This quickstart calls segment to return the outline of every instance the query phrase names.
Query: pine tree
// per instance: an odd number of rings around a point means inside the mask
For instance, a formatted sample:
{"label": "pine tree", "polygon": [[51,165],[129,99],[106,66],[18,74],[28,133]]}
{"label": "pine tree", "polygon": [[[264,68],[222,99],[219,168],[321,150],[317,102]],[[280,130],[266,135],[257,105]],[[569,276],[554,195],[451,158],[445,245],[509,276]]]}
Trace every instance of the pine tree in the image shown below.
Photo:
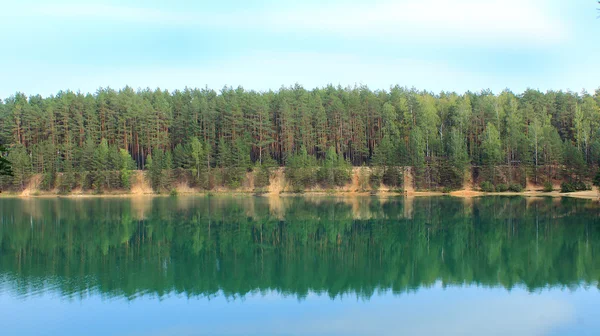
{"label": "pine tree", "polygon": [[13,181],[13,186],[19,190],[23,190],[26,186],[29,178],[31,174],[31,161],[29,155],[26,150],[25,146],[21,145],[17,145],[10,151],[8,157],[8,161],[12,163]]}
{"label": "pine tree", "polygon": [[103,138],[94,153],[94,157],[93,168],[94,172],[93,185],[96,192],[102,192],[106,188],[111,188],[110,182],[109,167],[109,149],[107,140]]}
{"label": "pine tree", "polygon": [[252,165],[250,154],[251,148],[250,150],[251,139],[250,135],[246,132],[243,137],[239,137],[235,142],[235,146],[233,152],[233,156],[234,166],[243,170],[247,170],[251,169]]}
{"label": "pine tree", "polygon": [[464,137],[457,128],[453,128],[450,132],[450,135],[448,141],[448,162],[452,174],[441,179],[447,181],[446,185],[455,188],[461,187],[464,181],[464,175],[467,169],[469,163],[469,159],[465,139]]}
{"label": "pine tree", "polygon": [[502,158],[502,144],[500,140],[500,136],[496,128],[493,123],[488,123],[485,131],[483,135],[482,148],[483,163],[489,169],[490,173],[490,178],[493,185],[495,176],[495,169],[497,164],[501,162]]}
{"label": "pine tree", "polygon": [[[333,147],[338,161],[359,165],[369,162],[387,173],[396,171],[385,167],[414,165],[418,187],[436,188],[459,176],[466,149],[469,162],[489,168],[492,160],[499,172],[505,162],[509,170],[502,173],[512,180],[534,171],[545,180],[557,176],[563,161],[566,165],[565,177],[571,172],[585,179],[591,178],[588,167],[600,160],[600,93],[525,90],[520,96],[506,90],[497,95],[487,90],[462,94],[443,92],[438,94],[395,86],[388,90],[373,91],[364,86],[349,88],[330,86],[309,90],[296,85],[275,91],[258,92],[226,87],[219,92],[205,88],[168,91],[147,89],[135,91],[128,87],[118,90],[101,88],[92,94],[75,93],[67,90],[48,97],[18,93],[0,101],[0,142],[9,147],[24,146],[31,162],[31,173],[43,174],[42,189],[52,190],[60,176],[72,168],[85,190],[96,184],[97,190],[122,185],[117,175],[120,149],[126,150],[139,168],[144,169],[147,157],[156,149],[172,152],[177,177],[184,176],[193,168],[194,182],[212,186],[215,178],[228,185],[240,185],[246,172],[272,159],[285,166],[304,149],[314,163],[313,169],[325,164],[329,148]],[[202,146],[202,168],[192,156],[192,141],[195,136]],[[562,143],[572,143],[583,158],[584,168],[564,157],[579,158]],[[107,164],[97,165],[96,155],[103,151],[103,138],[108,147]],[[492,124],[498,134],[492,142],[488,139]],[[460,146],[460,159],[455,155]],[[391,161],[386,164],[378,156]]]}
{"label": "pine tree", "polygon": [[[191,167],[190,160],[192,150],[189,150],[189,146],[185,146],[180,143],[175,146],[173,151],[173,155],[174,167],[177,168],[188,169]],[[196,139],[198,138],[193,138]]]}
{"label": "pine tree", "polygon": [[120,161],[119,159],[120,164],[118,167],[120,171],[120,178],[121,188],[128,190],[131,188],[131,184],[130,177],[131,179],[132,170],[135,169],[135,161],[131,157],[128,151],[124,149],[120,149],[119,151]]}
{"label": "pine tree", "polygon": [[166,188],[170,187],[171,184],[173,179],[172,173],[173,165],[173,159],[172,154],[170,150],[167,150],[163,155],[161,180],[161,186],[162,188]]}
{"label": "pine tree", "polygon": [[58,187],[60,193],[65,194],[70,192],[74,188],[75,184],[75,178],[74,174],[73,167],[71,160],[66,160],[63,165],[63,173],[60,179],[60,183]]}
{"label": "pine tree", "polygon": [[200,177],[200,173],[204,164],[206,154],[205,153],[204,147],[197,137],[193,137],[190,144],[191,151],[190,152],[193,164],[196,171],[197,177],[198,178]]}
{"label": "pine tree", "polygon": [[421,131],[419,127],[415,127],[410,134],[409,143],[410,143],[409,147],[411,150],[410,156],[411,158],[411,165],[413,166],[414,170],[415,183],[418,188],[422,188],[423,186],[425,158],[426,145]]}
{"label": "pine tree", "polygon": [[85,171],[92,171],[96,170],[95,156],[96,150],[96,146],[95,142],[92,138],[88,138],[85,143],[82,152],[82,169]]}
{"label": "pine tree", "polygon": [[327,151],[323,164],[320,168],[318,174],[318,178],[320,182],[326,186],[330,187],[335,185],[335,172],[336,166],[338,162],[338,158],[334,147],[330,147]]}
{"label": "pine tree", "polygon": [[164,154],[161,150],[156,148],[151,155],[148,155],[146,162],[147,175],[149,179],[152,189],[157,193],[161,193],[163,190],[163,174]]}
{"label": "pine tree", "polygon": [[0,176],[13,176],[13,174],[11,165],[10,161],[5,158],[5,157],[7,150],[4,146],[0,145]]}
{"label": "pine tree", "polygon": [[[379,179],[387,186],[396,187],[402,185],[402,174],[400,170],[396,146],[392,143],[388,134],[386,134],[378,145],[376,145],[373,152],[372,163],[374,167],[374,174],[379,175]],[[388,132],[395,132],[392,130],[388,130]]]}

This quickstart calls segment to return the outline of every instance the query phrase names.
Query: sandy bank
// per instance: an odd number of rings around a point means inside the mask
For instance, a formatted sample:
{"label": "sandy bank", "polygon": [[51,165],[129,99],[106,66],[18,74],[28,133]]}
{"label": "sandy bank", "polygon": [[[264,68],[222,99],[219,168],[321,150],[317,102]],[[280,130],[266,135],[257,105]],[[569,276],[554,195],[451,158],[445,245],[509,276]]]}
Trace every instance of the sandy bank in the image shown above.
{"label": "sandy bank", "polygon": [[[448,193],[444,193],[435,191],[422,191],[396,192],[384,191],[375,193],[367,192],[327,191],[307,191],[303,193],[292,193],[288,192],[272,193],[257,193],[249,191],[198,191],[190,190],[183,192],[178,192],[177,196],[238,195],[269,197],[328,197],[332,196],[337,197],[359,197],[363,196],[384,197],[423,197],[444,196],[466,198],[492,196],[512,196],[535,197],[568,197],[584,199],[596,200],[600,201],[600,194],[594,187],[594,190],[565,193],[560,193],[559,191],[547,192],[532,190],[528,190],[521,192],[492,192],[488,193],[479,191],[463,189]],[[159,194],[151,193],[107,193],[103,194],[83,193],[68,194],[62,195],[50,192],[44,193],[25,193],[3,192],[0,195],[1,198],[70,198],[74,199],[81,198],[138,198],[171,197],[168,193]]]}

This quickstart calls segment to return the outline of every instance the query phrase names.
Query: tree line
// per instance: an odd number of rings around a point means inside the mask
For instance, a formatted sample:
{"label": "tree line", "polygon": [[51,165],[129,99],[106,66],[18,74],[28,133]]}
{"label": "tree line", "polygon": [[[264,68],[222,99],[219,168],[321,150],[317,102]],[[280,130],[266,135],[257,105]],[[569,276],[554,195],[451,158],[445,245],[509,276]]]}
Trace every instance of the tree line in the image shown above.
{"label": "tree line", "polygon": [[[538,183],[559,179],[579,184],[591,176],[592,167],[600,158],[600,92],[540,91],[529,89],[519,95],[507,90],[495,94],[488,90],[460,94],[452,92],[434,93],[396,86],[386,90],[371,90],[364,86],[347,87],[331,86],[311,90],[296,85],[273,91],[259,92],[227,87],[217,91],[209,89],[160,90],[123,88],[119,90],[101,88],[92,94],[64,91],[48,97],[19,93],[0,101],[0,142],[9,148],[9,160],[13,165],[13,176],[1,178],[3,187],[23,188],[32,174],[44,174],[44,187],[68,190],[78,186],[87,189],[127,188],[129,170],[142,169],[148,172],[155,190],[164,190],[175,180],[185,177],[197,185],[209,189],[219,185],[238,186],[248,171],[262,172],[257,180],[264,182],[271,167],[289,166],[293,184],[298,187],[316,183],[335,185],[347,182],[348,167],[367,165],[377,168],[368,179],[372,184],[383,183],[400,186],[402,172],[394,167],[412,166],[417,188],[461,187],[468,166],[480,166],[483,179],[493,187],[502,184],[524,184],[525,176]],[[319,178],[314,177],[319,167],[322,172]]]}
{"label": "tree line", "polygon": [[527,199],[519,197],[486,197],[469,201],[453,198],[417,198],[411,201],[400,199],[379,202],[378,198],[359,198],[354,205],[327,198],[316,202],[301,198],[284,198],[283,213],[274,214],[267,198],[249,197],[226,198],[217,196],[198,198],[153,198],[142,212],[136,209],[136,200],[108,199],[67,200],[63,199],[34,199],[33,203],[15,199],[0,200],[3,211],[0,217],[0,277],[6,290],[25,296],[32,292],[55,291],[70,298],[88,296],[91,290],[109,296],[135,298],[144,295],[166,296],[177,293],[192,297],[222,295],[235,298],[259,291],[273,291],[304,297],[311,292],[327,293],[332,298],[347,295],[369,298],[381,290],[391,290],[396,294],[413,292],[441,281],[446,286],[525,287],[532,292],[551,287],[570,288],[597,286],[600,278],[600,261],[595,255],[600,249],[600,231],[597,206],[587,201],[571,199]]}

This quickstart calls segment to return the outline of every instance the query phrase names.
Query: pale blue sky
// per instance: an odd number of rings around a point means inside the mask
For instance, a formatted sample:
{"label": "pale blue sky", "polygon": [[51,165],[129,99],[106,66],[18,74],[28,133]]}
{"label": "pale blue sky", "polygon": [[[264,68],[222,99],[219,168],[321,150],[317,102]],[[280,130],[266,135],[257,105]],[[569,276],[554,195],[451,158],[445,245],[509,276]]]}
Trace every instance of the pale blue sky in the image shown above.
{"label": "pale blue sky", "polygon": [[308,88],[329,84],[342,85],[366,84],[373,89],[385,89],[396,84],[439,92],[491,89],[497,92],[505,88],[520,92],[527,88],[547,89],[594,90],[600,86],[600,21],[595,0],[475,0],[233,1],[126,1],[12,1],[0,0],[0,65],[0,97],[6,97],[19,91],[31,94],[51,95],[62,89],[91,92],[102,86],[117,88],[125,86],[176,89],[207,86],[218,89],[226,85],[243,85],[246,89],[268,90],[299,83]]}
{"label": "pale blue sky", "polygon": [[0,293],[0,319],[3,333],[9,335],[40,335],[40,325],[47,334],[146,336],[188,335],[314,335],[318,336],[405,335],[596,335],[600,322],[597,318],[597,304],[600,294],[595,287],[568,290],[564,288],[543,289],[533,293],[519,287],[510,289],[477,287],[472,285],[442,287],[439,282],[431,288],[420,288],[414,292],[393,295],[388,291],[378,292],[366,300],[350,294],[332,299],[325,294],[309,293],[305,299],[298,300],[295,295],[287,295],[270,290],[256,291],[235,299],[218,293],[209,299],[192,295],[188,298],[186,293],[169,293],[158,299],[151,293],[128,300],[118,297],[102,297],[93,288],[82,295],[63,296],[56,290],[38,288],[32,293],[17,293],[9,287]]}

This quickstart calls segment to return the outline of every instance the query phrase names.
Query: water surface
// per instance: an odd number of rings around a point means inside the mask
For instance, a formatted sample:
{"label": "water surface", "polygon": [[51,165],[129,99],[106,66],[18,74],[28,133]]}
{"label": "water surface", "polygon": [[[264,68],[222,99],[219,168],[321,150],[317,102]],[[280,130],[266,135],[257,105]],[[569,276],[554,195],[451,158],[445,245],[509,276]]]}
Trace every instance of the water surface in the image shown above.
{"label": "water surface", "polygon": [[381,199],[373,197],[266,198],[245,196],[212,197],[59,199],[0,199],[0,326],[4,335],[359,335],[437,334],[454,335],[597,335],[600,331],[600,255],[600,233],[599,206],[592,201],[571,199],[496,197],[464,199],[446,197]]}

